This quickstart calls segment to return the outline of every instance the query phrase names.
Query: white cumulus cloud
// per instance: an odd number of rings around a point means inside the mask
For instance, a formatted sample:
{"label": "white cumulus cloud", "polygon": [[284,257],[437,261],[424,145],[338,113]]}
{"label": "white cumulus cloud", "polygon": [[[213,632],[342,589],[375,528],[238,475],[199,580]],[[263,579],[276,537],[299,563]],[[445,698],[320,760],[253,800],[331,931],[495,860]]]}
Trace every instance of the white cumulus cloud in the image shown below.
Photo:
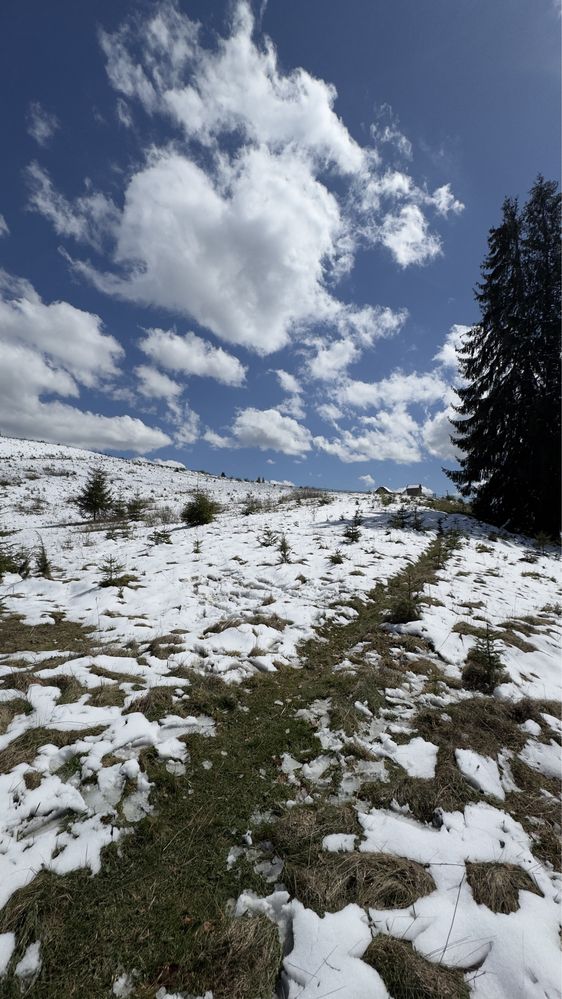
{"label": "white cumulus cloud", "polygon": [[[340,301],[333,292],[338,281],[351,270],[360,247],[385,245],[401,266],[425,263],[440,252],[440,237],[431,231],[423,210],[427,206],[442,216],[461,209],[446,183],[430,195],[405,172],[385,169],[374,146],[360,146],[337,115],[335,87],[300,68],[286,71],[280,67],[273,43],[256,30],[250,6],[241,0],[233,8],[229,35],[206,46],[198,27],[170,0],[154,3],[147,14],[129,18],[114,34],[100,33],[109,79],[122,101],[140,101],[147,113],[165,115],[182,136],[182,142],[150,147],[125,182],[122,211],[117,209],[112,199],[87,187],[83,196],[70,200],[56,191],[44,169],[31,165],[31,207],[48,217],[58,232],[100,248],[111,243],[111,263],[104,269],[83,260],[73,262],[76,269],[107,294],[189,316],[222,339],[266,355],[308,335],[312,327],[326,327],[365,345],[397,330],[405,318],[401,312]],[[390,118],[379,137],[406,150],[406,141]]]}
{"label": "white cumulus cloud", "polygon": [[122,349],[115,339],[104,332],[100,318],[64,302],[44,303],[31,284],[0,272],[0,429],[2,433],[78,445],[95,449],[129,450],[145,453],[170,443],[170,437],[158,428],[153,428],[128,415],[111,417],[83,410],[53,397],[80,399],[80,384],[92,388],[103,387],[104,381],[117,376]]}
{"label": "white cumulus cloud", "polygon": [[370,383],[354,380],[345,381],[338,389],[337,396],[339,402],[358,409],[407,405],[418,403],[430,404],[444,399],[448,390],[447,384],[434,372],[420,374],[415,372],[406,374],[397,369],[388,377],[377,382]]}
{"label": "white cumulus cloud", "polygon": [[170,371],[190,375],[210,377],[226,385],[239,386],[245,382],[246,369],[236,357],[221,348],[216,348],[191,331],[181,336],[172,331],[153,328],[146,331],[146,336],[140,341],[140,349],[156,363]]}
{"label": "white cumulus cloud", "polygon": [[253,408],[247,408],[237,414],[232,427],[232,433],[239,446],[248,447],[256,447],[262,450],[273,450],[282,452],[289,455],[301,455],[311,450],[311,442],[312,438],[309,430],[290,417],[283,415],[274,409],[260,410]]}
{"label": "white cumulus cloud", "polygon": [[114,337],[104,332],[100,316],[78,309],[66,302],[44,303],[30,283],[24,280],[13,278],[4,271],[0,271],[0,338],[34,346],[87,386],[91,387],[117,372],[117,363],[124,353],[123,349]]}

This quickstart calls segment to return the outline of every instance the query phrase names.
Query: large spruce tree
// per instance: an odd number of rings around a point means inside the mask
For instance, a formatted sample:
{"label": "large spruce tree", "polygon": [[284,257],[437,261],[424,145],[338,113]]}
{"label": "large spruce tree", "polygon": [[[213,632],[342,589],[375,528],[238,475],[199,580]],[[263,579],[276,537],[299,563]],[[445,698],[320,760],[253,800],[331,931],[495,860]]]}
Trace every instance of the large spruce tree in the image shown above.
{"label": "large spruce tree", "polygon": [[446,472],[464,496],[472,495],[475,515],[490,522],[530,533],[545,531],[554,536],[560,529],[560,197],[556,184],[538,177],[523,212],[513,198],[504,200],[501,224],[489,231],[488,252],[482,267],[482,281],[475,290],[482,320],[469,332],[459,358],[464,384],[458,391],[460,402],[452,440],[462,453],[459,469]]}

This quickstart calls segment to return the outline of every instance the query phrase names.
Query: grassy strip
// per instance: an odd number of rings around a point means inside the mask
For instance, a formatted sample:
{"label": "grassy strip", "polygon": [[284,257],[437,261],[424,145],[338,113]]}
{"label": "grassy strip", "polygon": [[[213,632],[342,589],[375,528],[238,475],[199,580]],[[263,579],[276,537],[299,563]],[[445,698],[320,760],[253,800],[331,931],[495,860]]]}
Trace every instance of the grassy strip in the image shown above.
{"label": "grassy strip", "polygon": [[[369,601],[353,601],[357,616],[346,625],[326,624],[318,637],[302,647],[303,670],[286,669],[257,677],[240,689],[216,691],[216,682],[193,676],[192,705],[206,707],[218,721],[216,738],[188,737],[190,760],[186,776],[171,776],[152,751],[143,754],[142,763],[154,785],[152,800],[155,808],[119,846],[105,850],[101,872],[93,878],[81,870],[61,878],[44,872],[11,900],[0,919],[0,932],[16,931],[18,947],[12,965],[32,940],[42,940],[43,967],[32,991],[36,999],[82,999],[109,995],[116,973],[136,970],[135,997],[151,999],[160,987],[200,994],[211,988],[216,999],[243,999],[270,995],[282,956],[261,920],[234,921],[226,915],[229,901],[247,887],[263,893],[265,883],[243,859],[229,871],[225,862],[230,848],[241,844],[252,814],[269,810],[282,815],[292,791],[278,765],[284,751],[303,761],[317,755],[319,746],[311,726],[294,713],[318,698],[331,698],[334,711],[344,715],[357,699],[366,700],[375,711],[384,699],[384,687],[399,682],[400,665],[388,649],[401,643],[380,629],[380,622],[391,614],[394,597],[414,600],[418,588],[434,578],[454,543],[440,538],[387,588],[378,586]],[[378,651],[382,659],[377,667],[362,665],[358,654],[356,675],[331,668],[360,642]],[[10,977],[3,985],[5,999],[20,996],[20,986]],[[336,809],[324,831],[341,832],[341,809]],[[147,708],[155,717],[159,710],[155,696]],[[349,893],[349,878],[358,872],[340,871]],[[168,709],[164,695],[160,709]],[[403,639],[407,648],[414,640]]]}

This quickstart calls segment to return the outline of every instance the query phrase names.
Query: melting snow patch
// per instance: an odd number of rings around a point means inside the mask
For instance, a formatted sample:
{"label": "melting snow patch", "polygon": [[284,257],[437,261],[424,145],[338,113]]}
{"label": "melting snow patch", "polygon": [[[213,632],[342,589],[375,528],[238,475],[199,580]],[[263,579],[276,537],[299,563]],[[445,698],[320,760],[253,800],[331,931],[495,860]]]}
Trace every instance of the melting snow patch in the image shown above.
{"label": "melting snow patch", "polygon": [[529,740],[524,747],[520,754],[520,758],[532,768],[542,773],[547,776],[559,779],[562,771],[561,748],[556,742],[552,741],[548,744],[540,743],[534,740]]}
{"label": "melting snow patch", "polygon": [[15,934],[11,932],[0,933],[0,978],[5,975],[15,947]]}
{"label": "melting snow patch", "polygon": [[471,750],[457,749],[455,755],[459,769],[468,782],[483,793],[492,795],[501,800],[505,800],[505,792],[500,779],[500,775],[497,763],[492,758],[480,755]]}
{"label": "melting snow patch", "polygon": [[37,975],[41,968],[40,945],[40,941],[36,941],[28,946],[22,958],[15,967],[15,974],[27,985]]}

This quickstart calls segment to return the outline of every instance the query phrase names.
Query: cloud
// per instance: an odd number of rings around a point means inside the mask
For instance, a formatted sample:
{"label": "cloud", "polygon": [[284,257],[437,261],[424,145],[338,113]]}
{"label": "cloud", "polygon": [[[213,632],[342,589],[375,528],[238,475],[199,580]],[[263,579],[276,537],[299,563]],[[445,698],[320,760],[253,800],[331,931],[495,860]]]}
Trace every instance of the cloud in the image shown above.
{"label": "cloud", "polygon": [[412,145],[410,141],[401,131],[399,125],[399,120],[388,103],[383,103],[377,110],[376,116],[375,120],[371,126],[371,134],[376,143],[381,144],[391,144],[396,150],[401,155],[408,159],[412,159]]}
{"label": "cloud", "polygon": [[173,331],[154,328],[146,331],[146,335],[139,344],[141,350],[156,363],[170,371],[191,375],[211,377],[225,385],[240,386],[245,382],[246,369],[236,357],[220,348],[216,348],[192,332],[180,336]]}
{"label": "cloud", "polygon": [[58,395],[77,398],[79,394],[78,387],[71,375],[47,362],[37,351],[25,345],[8,342],[1,344],[2,362],[0,366],[0,428],[3,434],[66,443],[93,449],[124,450],[145,453],[170,443],[170,438],[160,430],[146,426],[141,420],[126,416],[109,417],[82,410],[58,400],[43,400],[42,396]]}
{"label": "cloud", "polygon": [[186,404],[183,408],[175,434],[175,443],[179,445],[187,445],[191,444],[197,440],[200,434],[200,417]]}
{"label": "cloud", "polygon": [[256,447],[262,450],[273,450],[282,452],[289,455],[301,455],[311,450],[311,443],[312,437],[309,430],[290,417],[284,416],[274,409],[260,410],[253,408],[247,408],[238,413],[232,427],[232,433],[239,446],[248,447]]}
{"label": "cloud", "polygon": [[115,110],[117,119],[122,126],[129,129],[133,127],[133,118],[127,102],[121,98],[117,98]]}
{"label": "cloud", "polygon": [[448,379],[448,389],[444,398],[445,408],[427,418],[422,427],[422,437],[424,445],[430,455],[449,461],[458,461],[463,453],[451,442],[451,434],[457,433],[450,420],[460,418],[454,407],[459,405],[460,400],[454,390],[464,383],[459,370],[459,353],[471,328],[465,325],[454,324],[447,334],[443,344],[434,357],[440,368],[443,377]]}
{"label": "cloud", "polygon": [[0,213],[0,238],[9,235],[10,231],[7,223],[3,215]]}
{"label": "cloud", "polygon": [[56,233],[88,244],[99,250],[114,233],[119,219],[119,212],[113,201],[101,193],[92,191],[76,198],[72,201],[56,190],[47,172],[36,162],[32,162],[26,169],[25,174],[29,190],[28,209],[42,215],[51,222]]}
{"label": "cloud", "polygon": [[359,481],[363,482],[366,487],[371,487],[375,484],[375,480],[370,474],[366,474],[358,477]]}
{"label": "cloud", "polygon": [[308,361],[308,370],[311,377],[317,380],[332,381],[341,378],[349,364],[358,358],[360,352],[357,346],[350,340],[343,339],[332,343],[327,347],[320,348],[315,356]]}
{"label": "cloud", "polygon": [[[398,329],[404,313],[341,302],[333,292],[337,282],[351,270],[359,248],[386,245],[401,266],[424,263],[440,252],[440,238],[431,232],[422,208],[428,206],[443,215],[460,207],[446,184],[430,195],[404,172],[381,169],[379,152],[357,143],[335,111],[336,89],[302,69],[282,72],[271,40],[258,37],[248,3],[235,3],[229,35],[205,47],[198,28],[173,2],[154,3],[146,17],[134,15],[112,34],[100,33],[109,79],[122,101],[139,101],[150,115],[165,115],[181,134],[182,141],[148,149],[144,161],[128,176],[120,213],[111,199],[91,191],[72,201],[55,192],[45,171],[33,166],[31,206],[49,218],[59,233],[101,247],[104,238],[112,246],[111,263],[106,271],[83,260],[73,262],[76,270],[107,294],[189,316],[222,339],[266,355],[310,334],[312,328],[328,326],[342,337],[366,344]],[[387,121],[383,141],[401,142]]]}
{"label": "cloud", "polygon": [[403,268],[412,264],[423,264],[437,256],[442,252],[440,238],[434,234],[429,233],[427,221],[419,207],[413,204],[409,204],[402,207],[397,214],[387,216],[380,228],[380,240],[391,252],[395,260]]}
{"label": "cloud", "polygon": [[390,460],[400,463],[409,463],[421,461],[422,456],[419,443],[419,429],[416,422],[402,405],[388,411],[382,411],[374,417],[364,418],[366,429],[357,427],[342,432],[339,437],[330,441],[323,437],[315,437],[314,442],[319,449],[338,458],[345,463],[377,460],[382,461]]}
{"label": "cloud", "polygon": [[333,86],[315,78],[301,68],[287,74],[279,69],[275,48],[268,38],[260,49],[253,39],[254,20],[248,3],[237,3],[233,12],[231,36],[219,40],[215,51],[201,47],[197,25],[182,15],[173,3],[160,4],[142,27],[142,64],[133,61],[130,53],[138,39],[134,25],[127,23],[114,35],[102,34],[102,46],[107,59],[107,70],[112,85],[123,94],[140,100],[148,112],[165,111],[177,121],[187,136],[207,145],[213,145],[219,136],[242,136],[246,142],[266,143],[274,150],[293,144],[324,163],[331,163],[344,173],[357,170],[362,164],[362,152],[332,108],[338,94]]}
{"label": "cloud", "polygon": [[338,258],[338,238],[343,225],[336,198],[313,177],[308,166],[295,153],[275,155],[262,147],[244,149],[233,163],[223,162],[215,178],[183,155],[170,149],[152,153],[148,166],[134,175],[128,186],[118,232],[115,260],[126,269],[126,277],[100,273],[85,263],[76,267],[102,290],[122,298],[170,309],[190,316],[227,342],[241,344],[264,356],[288,344],[293,331],[323,318],[327,320],[342,310],[323,286],[327,267]]}
{"label": "cloud", "polygon": [[284,391],[293,394],[297,394],[301,392],[301,387],[296,377],[292,374],[281,369],[277,369],[275,373],[278,379],[279,384]]}
{"label": "cloud", "polygon": [[117,362],[123,355],[123,349],[114,337],[104,332],[100,316],[77,309],[65,301],[45,304],[29,282],[11,277],[4,271],[0,271],[0,335],[3,339],[25,343],[46,354],[64,369],[88,387],[96,386],[105,378],[115,375],[117,371]]}
{"label": "cloud", "polygon": [[202,438],[214,448],[231,448],[236,446],[232,439],[224,435],[221,435],[209,428],[203,433]]}
{"label": "cloud", "polygon": [[156,398],[165,399],[173,402],[182,392],[182,387],[166,375],[156,369],[146,365],[140,365],[135,368],[134,372],[139,381],[138,389],[140,394],[148,398]]}
{"label": "cloud", "polygon": [[410,175],[401,170],[388,169],[383,171],[371,170],[360,177],[354,186],[353,202],[355,209],[358,236],[368,245],[382,244],[389,250],[397,263],[402,267],[425,264],[443,251],[440,237],[431,231],[423,209],[429,208],[445,219],[450,213],[459,214],[465,206],[454,197],[449,184],[443,185],[430,194],[424,186],[417,185]]}
{"label": "cloud", "polygon": [[103,332],[100,317],[76,308],[66,302],[44,303],[29,282],[14,278],[0,271],[0,428],[3,433],[61,442],[97,449],[129,450],[144,453],[170,443],[170,437],[159,429],[149,427],[140,420],[127,415],[109,417],[82,410],[52,397],[79,399],[81,384],[93,389],[118,373],[117,363],[123,352],[116,340]]}
{"label": "cloud", "polygon": [[389,407],[419,403],[431,404],[444,399],[449,386],[434,372],[422,374],[415,373],[405,374],[396,369],[388,378],[372,383],[351,380],[343,383],[338,389],[337,396],[339,402],[352,407],[362,409],[381,406]]}
{"label": "cloud", "polygon": [[451,435],[455,430],[450,422],[451,418],[458,418],[451,405],[425,421],[422,430],[422,438],[425,448],[431,456],[447,460],[458,460],[461,454],[460,450],[454,446],[451,440]]}
{"label": "cloud", "polygon": [[456,324],[451,327],[442,346],[434,356],[434,360],[438,362],[438,364],[454,373],[453,377],[458,374],[459,360],[459,352],[467,335],[471,327],[464,325]]}
{"label": "cloud", "polygon": [[334,424],[344,416],[343,412],[335,405],[331,403],[324,403],[317,406],[317,414],[325,421]]}
{"label": "cloud", "polygon": [[27,119],[27,130],[29,134],[39,145],[44,146],[48,145],[54,134],[60,127],[60,123],[55,115],[46,111],[46,109],[38,102],[33,102],[29,105]]}
{"label": "cloud", "polygon": [[304,418],[307,413],[300,394],[296,394],[286,397],[277,407],[278,411],[283,414],[293,417],[298,420]]}
{"label": "cloud", "polygon": [[431,197],[430,202],[434,204],[437,212],[445,218],[451,212],[455,214],[461,213],[464,209],[464,204],[454,197],[449,184],[447,184],[436,189]]}

